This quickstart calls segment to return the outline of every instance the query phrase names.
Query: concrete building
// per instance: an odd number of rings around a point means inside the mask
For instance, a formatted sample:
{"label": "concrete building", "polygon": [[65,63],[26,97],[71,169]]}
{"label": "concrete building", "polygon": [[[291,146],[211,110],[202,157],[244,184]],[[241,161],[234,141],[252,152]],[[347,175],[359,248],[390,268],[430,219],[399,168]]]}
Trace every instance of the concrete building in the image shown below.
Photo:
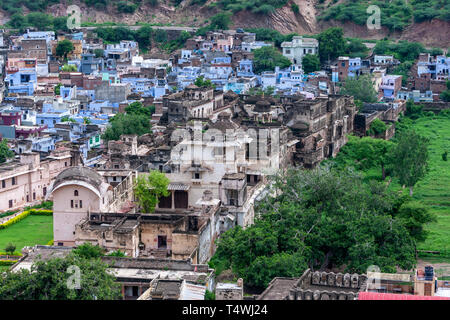
{"label": "concrete building", "polygon": [[73,166],[63,171],[55,178],[50,191],[54,203],[53,212],[54,243],[60,246],[72,246],[76,244],[75,226],[88,216],[92,212],[104,212],[113,211],[121,209],[124,203],[130,200],[131,195],[129,192],[135,178],[134,172],[130,172],[127,179],[118,186],[114,187],[106,182],[105,178],[94,170],[87,167]]}
{"label": "concrete building", "polygon": [[11,210],[26,206],[44,200],[48,196],[53,179],[62,171],[78,161],[77,156],[68,150],[55,150],[47,157],[41,160],[38,153],[22,153],[18,160],[14,160],[6,162],[0,165],[0,179],[1,183],[0,194],[1,199],[0,204],[0,211],[4,211]]}
{"label": "concrete building", "polygon": [[301,65],[303,57],[307,54],[318,54],[319,47],[318,40],[311,38],[304,38],[301,36],[294,36],[291,41],[287,42],[283,42],[281,45],[283,51],[283,55],[289,59],[295,64]]}

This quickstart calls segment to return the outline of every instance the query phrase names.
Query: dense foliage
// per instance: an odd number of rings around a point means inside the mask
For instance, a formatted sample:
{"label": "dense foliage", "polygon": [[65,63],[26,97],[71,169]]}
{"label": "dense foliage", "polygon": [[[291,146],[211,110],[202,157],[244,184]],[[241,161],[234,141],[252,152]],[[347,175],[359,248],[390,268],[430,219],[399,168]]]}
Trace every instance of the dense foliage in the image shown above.
{"label": "dense foliage", "polygon": [[98,36],[108,43],[117,43],[123,40],[133,40],[139,43],[139,47],[142,49],[147,49],[151,48],[153,42],[161,48],[169,52],[182,48],[187,40],[191,37],[190,33],[184,31],[175,39],[167,42],[167,31],[160,29],[152,29],[149,25],[145,25],[136,30],[133,30],[127,27],[122,26],[116,27],[100,27],[95,29],[94,31]]}
{"label": "dense foliage", "polygon": [[[227,232],[221,236],[215,256],[211,259],[211,265],[218,273],[229,268],[249,285],[263,287],[276,276],[300,276],[307,267],[318,269],[334,267],[345,267],[346,271],[363,273],[371,265],[377,265],[385,272],[393,272],[397,266],[408,270],[415,264],[416,224],[422,225],[422,219],[415,219],[404,206],[408,205],[408,198],[390,193],[384,183],[375,181],[365,182],[362,175],[350,169],[322,167],[312,170],[290,169],[272,178],[275,197],[267,197],[256,206],[257,217],[255,224],[245,229],[238,227]],[[411,218],[414,222],[405,223]]]}
{"label": "dense foliage", "polygon": [[143,106],[140,102],[134,102],[129,106],[125,108],[126,113],[121,113],[117,114],[109,120],[110,126],[106,130],[102,137],[105,141],[114,140],[118,140],[122,134],[133,134],[142,135],[150,132],[151,126],[150,122],[152,109],[148,107]]}
{"label": "dense foliage", "polygon": [[357,100],[368,103],[372,103],[377,102],[377,93],[373,87],[371,77],[370,75],[364,75],[357,78],[347,78],[344,84],[341,89],[341,94],[347,95],[354,96],[355,101]]}
{"label": "dense foliage", "polygon": [[165,175],[165,174],[156,170],[152,170],[148,175],[139,175],[137,181],[136,185],[134,189],[135,196],[139,205],[141,208],[143,213],[152,213],[159,201],[160,197],[166,197],[170,195],[170,193],[167,189],[170,181]]}
{"label": "dense foliage", "polygon": [[67,60],[67,55],[74,50],[74,47],[71,41],[66,39],[63,40],[58,42],[56,49],[56,55],[59,57],[64,58],[64,60]]}
{"label": "dense foliage", "polygon": [[67,17],[64,16],[60,17],[54,17],[48,14],[40,12],[32,12],[24,16],[22,13],[15,13],[11,15],[10,19],[6,25],[18,29],[23,30],[28,27],[33,27],[39,30],[46,30],[61,31],[68,32],[67,23]]}
{"label": "dense foliage", "polygon": [[303,71],[306,73],[309,73],[320,70],[321,65],[320,64],[320,60],[318,56],[316,55],[308,54],[303,57],[302,62]]}
{"label": "dense foliage", "polygon": [[[64,258],[53,258],[49,260],[39,260],[34,263],[30,270],[23,269],[18,272],[14,272],[8,271],[0,275],[0,300],[102,300],[121,299],[120,284],[115,282],[115,277],[107,272],[107,265],[100,260],[99,256],[85,255],[85,251],[79,252],[75,250]],[[76,275],[76,268],[79,268],[80,281],[78,289],[75,279]]]}
{"label": "dense foliage", "polygon": [[291,66],[291,61],[287,58],[282,55],[277,49],[272,46],[266,46],[261,48],[253,50],[254,56],[253,62],[254,64],[254,72],[259,73],[265,71],[273,71],[277,65],[282,69]]}
{"label": "dense foliage", "polygon": [[418,134],[412,130],[405,130],[398,133],[396,137],[396,145],[392,150],[392,154],[391,156],[394,176],[398,178],[400,184],[407,186],[410,190],[410,194],[412,197],[414,185],[424,177],[428,170],[428,160],[429,156],[428,151],[428,139]]}
{"label": "dense foliage", "polygon": [[6,162],[7,159],[10,158],[14,157],[14,152],[8,147],[6,139],[2,139],[0,142],[0,163]]}
{"label": "dense foliage", "polygon": [[450,2],[443,0],[414,0],[408,1],[404,0],[382,1],[378,0],[374,1],[360,0],[347,0],[327,8],[319,18],[326,21],[331,20],[336,20],[344,22],[350,21],[360,25],[365,25],[368,19],[372,14],[367,13],[367,8],[371,5],[375,5],[379,7],[381,11],[381,25],[386,27],[392,31],[400,31],[413,22],[419,22],[428,21],[435,18],[447,21],[450,21]]}
{"label": "dense foliage", "polygon": [[415,42],[410,42],[403,40],[396,43],[388,40],[382,40],[377,42],[376,46],[374,48],[374,53],[380,55],[392,55],[401,62],[412,61],[418,58],[420,53],[428,51],[425,48],[421,43]]}
{"label": "dense foliage", "polygon": [[216,86],[210,81],[212,80],[208,79],[205,80],[204,76],[200,76],[195,80],[194,84],[199,87],[210,88],[214,88],[215,90]]}
{"label": "dense foliage", "polygon": [[272,42],[275,46],[279,48],[281,47],[281,43],[285,41],[291,41],[293,36],[297,35],[299,34],[293,33],[286,35],[281,34],[280,32],[274,29],[264,28],[247,28],[249,29],[244,29],[248,32],[250,32],[255,33],[256,39],[257,41],[261,41]]}
{"label": "dense foliage", "polygon": [[323,62],[335,59],[340,56],[345,52],[346,48],[346,42],[343,36],[344,33],[342,28],[333,27],[335,28],[330,28],[324,31],[317,36],[317,39],[319,43],[319,52],[320,60]]}
{"label": "dense foliage", "polygon": [[254,13],[264,14],[268,14],[274,12],[278,8],[282,7],[288,3],[288,0],[219,0],[219,4],[223,9],[228,10],[235,12],[246,10],[248,10]]}
{"label": "dense foliage", "polygon": [[446,84],[447,89],[441,93],[441,99],[445,101],[450,102],[450,81],[447,81]]}

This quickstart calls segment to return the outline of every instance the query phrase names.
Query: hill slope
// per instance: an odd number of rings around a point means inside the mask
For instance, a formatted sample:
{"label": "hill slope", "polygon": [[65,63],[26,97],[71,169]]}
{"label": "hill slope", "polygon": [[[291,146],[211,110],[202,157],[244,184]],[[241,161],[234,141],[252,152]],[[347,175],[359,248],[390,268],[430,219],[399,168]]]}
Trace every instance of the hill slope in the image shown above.
{"label": "hill slope", "polygon": [[[201,27],[207,24],[210,17],[222,11],[232,12],[232,27],[251,28],[262,27],[275,29],[285,34],[295,32],[302,34],[317,33],[331,26],[342,26],[347,36],[380,39],[387,37],[424,42],[426,46],[437,46],[445,48],[450,47],[450,32],[442,32],[450,29],[450,6],[446,0],[395,0],[391,1],[361,0],[202,0],[91,0],[21,0],[22,7],[16,6],[17,0],[1,0],[0,23],[5,24],[12,14],[19,12],[26,14],[33,11],[43,11],[58,16],[65,16],[68,5],[75,4],[81,8],[83,22],[99,23],[110,22],[130,24],[141,22]],[[368,15],[365,11],[368,6],[375,3],[380,5],[382,29],[369,31],[365,25]],[[430,6],[425,11],[423,4]]]}

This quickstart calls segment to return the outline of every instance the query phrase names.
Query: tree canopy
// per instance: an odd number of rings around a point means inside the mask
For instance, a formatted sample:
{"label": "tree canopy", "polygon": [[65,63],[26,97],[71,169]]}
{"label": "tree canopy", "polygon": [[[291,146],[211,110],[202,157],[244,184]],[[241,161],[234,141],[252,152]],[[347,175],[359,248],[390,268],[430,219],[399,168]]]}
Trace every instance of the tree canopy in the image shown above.
{"label": "tree canopy", "polygon": [[137,182],[134,191],[138,202],[144,213],[150,213],[154,211],[157,204],[158,204],[160,197],[166,197],[170,195],[170,193],[167,189],[170,180],[164,175],[165,174],[155,170],[152,170],[148,175],[144,176],[142,175],[138,176]]}
{"label": "tree canopy", "polygon": [[372,82],[370,75],[363,75],[358,78],[347,78],[341,90],[341,94],[347,95],[354,96],[355,101],[357,100],[368,103],[372,103],[377,102],[377,93],[374,88]]}
{"label": "tree canopy", "polygon": [[6,162],[7,159],[10,158],[14,157],[14,152],[9,148],[7,144],[7,140],[3,139],[0,142],[0,163]]}
{"label": "tree canopy", "polygon": [[302,59],[302,66],[305,73],[309,73],[320,70],[320,66],[321,67],[319,58],[317,55],[307,54]]}
{"label": "tree canopy", "polygon": [[413,193],[413,187],[420,179],[424,177],[428,170],[428,160],[429,156],[428,151],[428,139],[418,134],[412,130],[405,130],[398,133],[396,137],[397,143],[391,151],[391,156],[393,169],[393,173],[399,180],[402,185],[409,187],[411,196]]}
{"label": "tree canopy", "polygon": [[318,35],[317,39],[319,43],[319,55],[321,62],[325,62],[329,60],[333,60],[343,54],[346,48],[346,42],[343,36],[344,34],[342,28],[335,27],[327,29]]}
{"label": "tree canopy", "polygon": [[56,55],[65,59],[66,60],[67,59],[67,55],[74,50],[74,48],[73,44],[70,40],[64,39],[66,40],[59,41],[56,48]]}
{"label": "tree canopy", "polygon": [[204,76],[200,76],[195,80],[194,84],[199,87],[210,88],[214,88],[215,90],[216,85],[212,83],[210,79],[207,79],[205,80]]}
{"label": "tree canopy", "polygon": [[253,62],[254,64],[254,69],[255,73],[259,73],[265,71],[274,71],[275,67],[278,66],[282,69],[291,66],[291,61],[287,58],[282,55],[277,49],[272,46],[266,46],[261,48],[253,50],[254,56]]}
{"label": "tree canopy", "polygon": [[121,113],[117,114],[109,120],[109,126],[104,133],[102,137],[105,141],[114,140],[119,140],[122,134],[133,134],[142,135],[150,132],[151,126],[150,121],[152,112],[152,108],[143,106],[140,102],[134,102],[125,108],[125,113]]}
{"label": "tree canopy", "polygon": [[[121,298],[120,285],[115,281],[115,277],[107,272],[107,265],[100,260],[99,255],[94,255],[86,254],[86,251],[92,252],[92,249],[78,251],[76,249],[64,258],[54,258],[47,260],[38,260],[31,266],[31,270],[23,269],[17,272],[8,271],[0,275],[0,300],[108,300]],[[78,284],[76,280],[78,274],[80,280]]]}
{"label": "tree canopy", "polygon": [[[408,270],[415,265],[415,234],[399,212],[408,202],[407,198],[388,192],[385,183],[375,181],[365,182],[362,175],[350,169],[339,170],[326,167],[321,167],[313,170],[289,169],[272,178],[274,193],[278,196],[264,198],[255,209],[256,219],[255,224],[244,229],[238,227],[228,231],[220,237],[216,253],[210,263],[219,273],[223,270],[230,269],[252,286],[264,287],[276,276],[300,276],[306,268],[320,269],[345,266],[346,271],[364,273],[370,265],[378,265],[382,272],[393,272],[397,266]],[[414,223],[423,224],[421,219],[414,219]]]}

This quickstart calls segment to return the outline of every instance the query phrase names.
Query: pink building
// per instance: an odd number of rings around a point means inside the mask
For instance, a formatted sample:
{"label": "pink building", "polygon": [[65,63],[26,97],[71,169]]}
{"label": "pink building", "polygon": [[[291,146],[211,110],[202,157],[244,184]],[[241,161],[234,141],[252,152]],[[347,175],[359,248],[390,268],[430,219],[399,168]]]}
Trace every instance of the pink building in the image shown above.
{"label": "pink building", "polygon": [[16,209],[42,201],[48,196],[51,182],[61,171],[70,166],[75,162],[70,151],[66,149],[54,150],[51,155],[42,161],[40,159],[40,155],[36,153],[21,154],[20,159],[4,163],[0,165],[0,212]]}

